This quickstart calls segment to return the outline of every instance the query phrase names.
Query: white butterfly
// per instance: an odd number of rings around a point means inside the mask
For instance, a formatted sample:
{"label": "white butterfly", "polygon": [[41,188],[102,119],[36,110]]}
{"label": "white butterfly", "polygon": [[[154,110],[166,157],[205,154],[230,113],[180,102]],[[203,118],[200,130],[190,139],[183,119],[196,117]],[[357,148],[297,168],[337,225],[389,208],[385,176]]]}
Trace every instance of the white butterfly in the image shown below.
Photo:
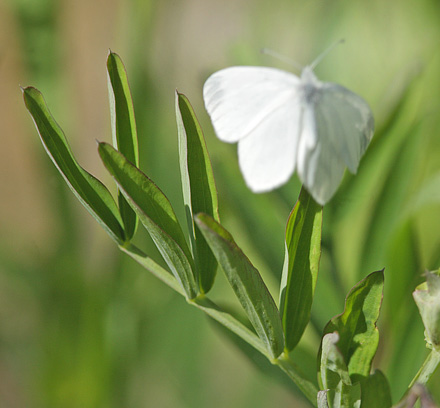
{"label": "white butterfly", "polygon": [[210,76],[204,85],[203,94],[206,108],[211,118],[216,134],[220,140],[230,143],[238,142],[238,154],[240,167],[247,185],[253,192],[263,192],[271,190],[287,182],[294,171],[316,201],[322,205],[329,201],[338,188],[346,167],[354,174],[357,170],[359,162],[373,135],[374,123],[372,113],[367,103],[358,95],[339,85],[319,81],[312,71],[317,62],[303,69],[300,77],[275,68],[242,66],[223,69]]}

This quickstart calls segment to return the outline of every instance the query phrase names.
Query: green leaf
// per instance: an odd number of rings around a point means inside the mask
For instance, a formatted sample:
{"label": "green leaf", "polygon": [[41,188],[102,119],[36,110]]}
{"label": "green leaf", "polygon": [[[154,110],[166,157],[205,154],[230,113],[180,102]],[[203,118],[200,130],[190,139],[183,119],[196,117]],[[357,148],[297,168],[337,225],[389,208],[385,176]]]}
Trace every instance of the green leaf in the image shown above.
{"label": "green leaf", "polygon": [[[109,52],[107,63],[108,83],[110,107],[112,129],[113,141],[113,145],[132,163],[137,167],[139,166],[138,141],[133,104],[125,68],[119,56],[115,53]],[[137,216],[126,201],[120,191],[118,195],[119,206],[128,240],[132,238],[136,230],[137,222]]]}
{"label": "green leaf", "polygon": [[197,214],[196,219],[197,224],[211,248],[217,260],[221,266],[238,299],[246,312],[250,321],[258,335],[265,345],[271,357],[276,358],[282,353],[284,346],[284,338],[281,321],[278,310],[274,301],[259,273],[236,244],[231,235],[217,222],[207,214]]}
{"label": "green leaf", "polygon": [[379,340],[379,334],[376,325],[379,315],[382,299],[384,278],[383,271],[377,271],[372,273],[353,287],[346,298],[344,312],[330,320],[324,329],[324,336],[328,333],[338,332],[340,339],[338,343],[338,347],[348,368],[348,371],[353,383],[355,383],[369,376],[371,369],[372,360],[376,352]]}
{"label": "green leaf", "polygon": [[391,393],[387,378],[385,376],[380,370],[376,370],[373,374],[369,375],[365,380],[361,382],[361,408],[390,408],[392,404]]}
{"label": "green leaf", "polygon": [[280,293],[280,307],[286,343],[285,347],[289,352],[298,344],[310,319],[311,310],[318,272],[321,252],[322,208],[311,196],[306,189],[302,188],[299,198],[288,219],[286,230],[286,249]]}
{"label": "green leaf", "polygon": [[169,201],[160,189],[144,174],[127,160],[122,154],[106,143],[100,143],[98,150],[104,165],[113,177],[127,200],[132,207],[147,230],[165,261],[175,277],[184,289],[187,297],[191,299],[197,296],[197,286],[193,272],[194,268],[191,255],[182,230],[172,207]]}
{"label": "green leaf", "polygon": [[336,389],[340,381],[347,385],[351,385],[351,381],[346,363],[342,354],[338,347],[336,345],[340,340],[340,335],[336,332],[328,333],[323,336],[320,361],[321,370],[320,368],[320,375],[322,384],[322,388],[332,390]]}
{"label": "green leaf", "polygon": [[[324,390],[328,390],[326,395],[329,406],[333,408],[346,408],[359,407],[360,393],[360,389],[359,385],[352,385],[347,366],[343,356],[337,345],[340,340],[338,332],[325,334],[322,341],[322,351],[320,361],[320,377]],[[320,398],[324,398],[321,394]]]}
{"label": "green leaf", "polygon": [[61,174],[75,195],[84,206],[118,244],[124,243],[126,239],[122,224],[122,220],[115,202],[107,188],[98,180],[79,165],[73,155],[62,130],[51,114],[47,106],[41,93],[36,89],[32,87],[23,88],[24,103],[32,117],[46,151]]}
{"label": "green leaf", "polygon": [[185,95],[176,92],[176,114],[179,142],[179,156],[183,193],[187,219],[188,223],[201,292],[206,293],[210,290],[214,282],[217,266],[217,262],[201,232],[194,226],[194,215],[201,212],[209,215],[219,222],[217,193],[211,164],[203,134],[192,107]]}

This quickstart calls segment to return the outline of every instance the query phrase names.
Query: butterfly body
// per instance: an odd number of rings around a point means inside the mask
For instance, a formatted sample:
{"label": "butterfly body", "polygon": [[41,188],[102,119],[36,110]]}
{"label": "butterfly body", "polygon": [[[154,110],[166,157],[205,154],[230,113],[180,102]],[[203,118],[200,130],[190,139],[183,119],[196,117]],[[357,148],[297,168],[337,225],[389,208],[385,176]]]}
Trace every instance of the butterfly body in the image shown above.
{"label": "butterfly body", "polygon": [[204,84],[204,95],[205,105],[219,139],[231,143],[238,142],[238,154],[240,167],[247,185],[255,192],[269,191],[284,184],[295,171],[302,182],[318,203],[324,204],[332,197],[340,183],[346,166],[352,173],[356,172],[360,160],[373,134],[374,122],[370,108],[362,98],[340,85],[319,81],[310,66],[304,67],[300,77],[288,72],[273,68],[244,66],[226,68],[212,75]]}

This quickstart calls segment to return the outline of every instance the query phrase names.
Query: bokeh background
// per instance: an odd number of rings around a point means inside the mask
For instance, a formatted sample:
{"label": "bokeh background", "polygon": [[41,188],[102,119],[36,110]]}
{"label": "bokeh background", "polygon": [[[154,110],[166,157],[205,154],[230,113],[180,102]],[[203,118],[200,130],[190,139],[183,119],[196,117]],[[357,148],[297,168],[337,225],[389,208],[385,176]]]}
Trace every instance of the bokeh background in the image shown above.
{"label": "bokeh background", "polygon": [[[230,65],[265,65],[293,69],[259,51],[264,46],[307,65],[332,42],[345,37],[345,44],[334,49],[315,69],[321,80],[338,82],[366,98],[375,114],[377,132],[355,178],[348,174],[335,198],[325,207],[323,252],[311,327],[301,346],[306,356],[316,350],[323,324],[343,309],[344,296],[353,284],[371,272],[385,267],[385,294],[379,326],[382,342],[374,365],[386,372],[397,402],[427,354],[422,326],[411,295],[426,269],[440,268],[440,3],[436,0],[353,1],[169,0],[0,0],[0,393],[0,407],[58,408],[121,407],[197,408],[202,407],[307,407],[307,403],[279,379],[263,373],[198,311],[186,305],[184,300],[120,252],[76,200],[46,155],[22,101],[19,86],[33,85],[42,91],[54,116],[63,128],[81,165],[108,184],[112,184],[98,158],[95,140],[111,141],[105,63],[109,47],[121,56],[127,68],[135,105],[141,153],[141,167],[168,196],[183,220],[173,93],[176,88],[189,97],[204,128],[219,191],[221,218],[264,277],[276,298],[283,257],[284,226],[301,187],[295,177],[280,190],[257,196],[247,190],[238,169],[235,146],[218,142],[202,104],[202,85],[210,73]],[[233,304],[233,298],[220,274],[214,295]],[[157,261],[161,259],[141,229],[136,239]],[[433,377],[431,389],[440,402],[440,376]]]}

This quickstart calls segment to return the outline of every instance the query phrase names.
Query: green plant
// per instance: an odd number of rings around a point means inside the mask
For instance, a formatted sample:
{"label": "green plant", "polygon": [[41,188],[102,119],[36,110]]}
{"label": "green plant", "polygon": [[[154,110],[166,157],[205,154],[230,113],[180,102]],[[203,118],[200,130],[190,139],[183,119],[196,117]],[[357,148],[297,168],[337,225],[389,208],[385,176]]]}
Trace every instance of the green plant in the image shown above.
{"label": "green plant", "polygon": [[[118,186],[118,204],[107,188],[78,164],[61,129],[52,117],[40,92],[32,87],[23,89],[25,103],[34,121],[45,149],[75,195],[123,251],[185,298],[187,303],[203,311],[218,323],[245,352],[251,355],[256,351],[265,358],[261,364],[264,370],[279,369],[288,375],[314,407],[390,407],[392,403],[388,380],[380,370],[372,371],[372,362],[378,348],[379,334],[376,325],[381,307],[384,282],[384,271],[373,272],[356,284],[347,295],[344,312],[330,320],[324,328],[317,357],[318,380],[307,374],[312,370],[300,356],[294,354],[310,320],[321,252],[321,235],[323,211],[303,187],[287,222],[285,242],[286,248],[279,308],[258,271],[237,245],[233,237],[220,223],[218,213],[218,200],[212,169],[202,131],[188,99],[176,91],[176,113],[178,129],[180,166],[188,233],[181,227],[171,204],[161,190],[140,170],[137,137],[133,106],[125,70],[121,60],[116,54],[110,53],[107,62],[110,92],[113,144],[98,143],[99,156]],[[438,305],[439,276],[435,273],[427,273],[427,285],[418,287],[414,295],[425,325],[427,342],[431,352],[402,399],[399,406],[410,406],[418,395],[425,406],[430,403],[424,387],[440,362],[439,310]],[[213,302],[208,295],[215,281],[217,265],[222,269],[247,317],[242,319],[240,312],[228,310]],[[132,243],[139,222],[147,230],[167,265],[168,271]]]}

